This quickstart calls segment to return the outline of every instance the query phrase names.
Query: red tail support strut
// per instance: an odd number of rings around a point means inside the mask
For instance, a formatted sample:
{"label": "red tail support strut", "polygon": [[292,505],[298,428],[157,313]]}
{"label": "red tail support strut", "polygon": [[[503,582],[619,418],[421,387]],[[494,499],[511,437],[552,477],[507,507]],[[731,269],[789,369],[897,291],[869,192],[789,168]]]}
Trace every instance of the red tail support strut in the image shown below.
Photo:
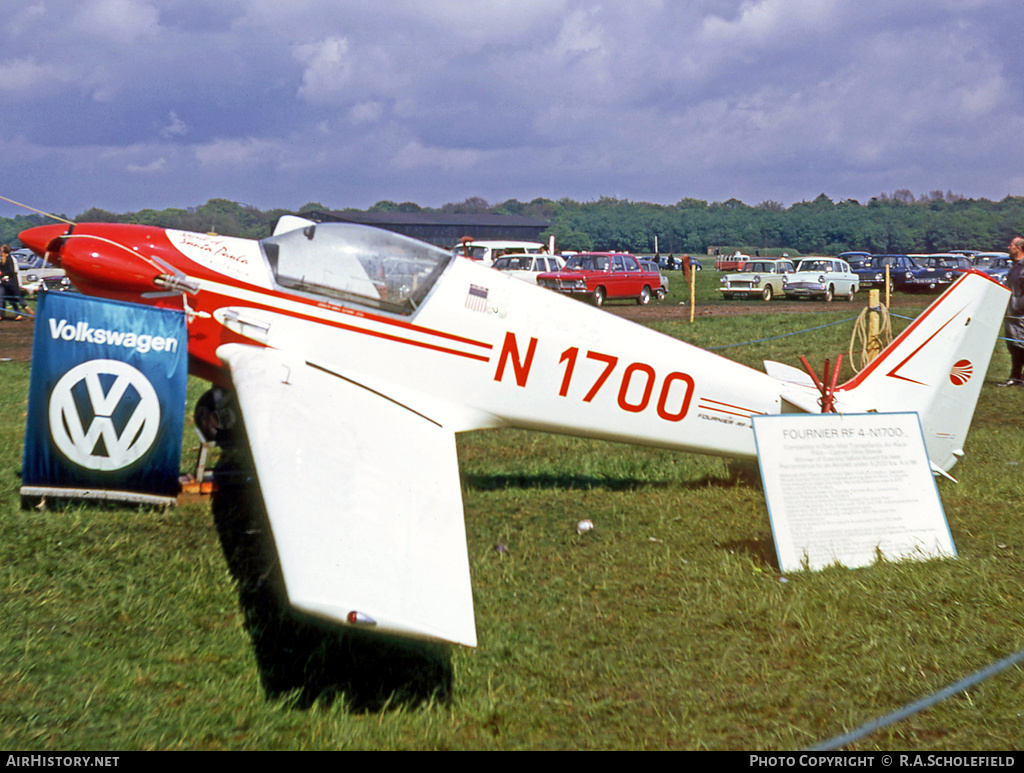
{"label": "red tail support strut", "polygon": [[823,378],[819,380],[814,370],[805,357],[801,356],[800,359],[805,369],[812,379],[822,396],[821,403],[822,413],[835,412],[833,402],[843,358],[842,354],[837,356],[835,368],[830,377],[830,361],[826,359],[824,365]]}

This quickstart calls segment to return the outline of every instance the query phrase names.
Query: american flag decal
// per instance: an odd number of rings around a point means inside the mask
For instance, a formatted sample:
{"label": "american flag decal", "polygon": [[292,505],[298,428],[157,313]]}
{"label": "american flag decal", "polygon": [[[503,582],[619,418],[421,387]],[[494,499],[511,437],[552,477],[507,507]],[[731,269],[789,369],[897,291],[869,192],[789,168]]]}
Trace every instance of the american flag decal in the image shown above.
{"label": "american flag decal", "polygon": [[487,311],[487,304],[488,290],[487,288],[474,285],[470,285],[465,304],[466,308],[476,311],[483,312]]}

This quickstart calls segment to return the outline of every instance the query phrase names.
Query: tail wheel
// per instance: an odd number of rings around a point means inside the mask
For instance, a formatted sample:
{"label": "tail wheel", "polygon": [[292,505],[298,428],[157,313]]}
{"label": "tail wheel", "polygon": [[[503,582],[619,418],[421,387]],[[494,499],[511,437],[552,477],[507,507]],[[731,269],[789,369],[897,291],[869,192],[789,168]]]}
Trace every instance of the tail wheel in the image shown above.
{"label": "tail wheel", "polygon": [[215,386],[204,393],[198,400],[194,409],[194,423],[206,441],[214,442],[225,448],[231,445],[232,434],[239,424],[237,403],[234,392]]}

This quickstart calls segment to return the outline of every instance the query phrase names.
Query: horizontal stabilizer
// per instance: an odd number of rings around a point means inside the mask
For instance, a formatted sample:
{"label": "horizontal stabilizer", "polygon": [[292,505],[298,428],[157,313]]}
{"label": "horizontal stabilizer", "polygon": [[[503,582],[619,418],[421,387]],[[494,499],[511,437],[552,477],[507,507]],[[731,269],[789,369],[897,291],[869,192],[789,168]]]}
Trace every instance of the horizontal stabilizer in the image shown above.
{"label": "horizontal stabilizer", "polygon": [[301,610],[329,619],[392,634],[448,641],[475,646],[476,638],[461,492],[453,432],[381,395],[300,361],[294,362],[276,350],[233,344],[220,347],[217,353],[230,368],[281,565],[290,604]]}
{"label": "horizontal stabilizer", "polygon": [[813,380],[808,373],[792,366],[773,361],[766,360],[763,362],[766,374],[781,381],[817,389]]}

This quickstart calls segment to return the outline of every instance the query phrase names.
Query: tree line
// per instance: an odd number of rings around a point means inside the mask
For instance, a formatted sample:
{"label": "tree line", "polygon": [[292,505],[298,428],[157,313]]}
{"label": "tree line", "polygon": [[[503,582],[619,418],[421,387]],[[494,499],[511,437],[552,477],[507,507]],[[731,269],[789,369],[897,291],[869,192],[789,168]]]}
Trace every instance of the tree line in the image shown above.
{"label": "tree line", "polygon": [[[890,194],[882,194],[865,203],[849,199],[835,202],[823,194],[813,200],[795,203],[787,207],[771,200],[752,206],[733,198],[719,203],[684,197],[672,206],[607,197],[588,202],[538,198],[526,203],[512,199],[493,205],[478,196],[432,209],[409,202],[378,201],[370,211],[473,213],[519,215],[547,221],[552,224],[545,236],[554,235],[559,249],[705,254],[714,250],[769,254],[835,254],[856,249],[872,253],[929,253],[955,249],[1004,250],[1011,237],[1024,233],[1024,197],[1007,197],[999,201],[972,199],[940,190],[918,197],[903,189]],[[269,236],[279,216],[331,209],[315,201],[296,209],[261,209],[224,199],[212,199],[201,206],[119,214],[92,208],[71,219],[77,222],[115,222],[134,223],[252,238]],[[0,243],[14,243],[20,230],[54,221],[32,214],[0,219]]]}

